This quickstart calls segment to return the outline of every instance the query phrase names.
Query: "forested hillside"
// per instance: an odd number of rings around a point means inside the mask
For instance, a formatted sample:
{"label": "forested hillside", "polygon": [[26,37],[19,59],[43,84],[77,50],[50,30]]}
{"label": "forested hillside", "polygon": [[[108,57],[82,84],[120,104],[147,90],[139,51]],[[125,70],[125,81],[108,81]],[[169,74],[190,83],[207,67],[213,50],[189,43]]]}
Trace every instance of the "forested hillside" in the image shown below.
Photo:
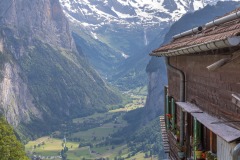
{"label": "forested hillside", "polygon": [[13,129],[7,122],[3,116],[1,116],[0,119],[0,160],[29,160],[29,157],[28,159],[24,150],[24,147],[18,139],[17,140],[16,134]]}

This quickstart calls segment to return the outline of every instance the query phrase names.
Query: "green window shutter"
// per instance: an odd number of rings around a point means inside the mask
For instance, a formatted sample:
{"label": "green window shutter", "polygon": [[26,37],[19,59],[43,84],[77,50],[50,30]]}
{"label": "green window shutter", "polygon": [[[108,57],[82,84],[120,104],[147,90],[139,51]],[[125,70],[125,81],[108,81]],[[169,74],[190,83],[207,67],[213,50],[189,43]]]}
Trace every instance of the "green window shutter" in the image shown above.
{"label": "green window shutter", "polygon": [[175,122],[176,114],[176,110],[174,109],[176,109],[175,105],[175,101],[174,98],[171,98],[171,110],[172,114],[171,112],[172,117],[171,121],[172,125],[172,129],[175,129]]}
{"label": "green window shutter", "polygon": [[[170,98],[167,94],[166,96],[166,113],[165,114],[170,114],[170,110],[169,99]],[[169,129],[170,125],[170,123],[169,118],[165,115],[166,119],[167,129]]]}

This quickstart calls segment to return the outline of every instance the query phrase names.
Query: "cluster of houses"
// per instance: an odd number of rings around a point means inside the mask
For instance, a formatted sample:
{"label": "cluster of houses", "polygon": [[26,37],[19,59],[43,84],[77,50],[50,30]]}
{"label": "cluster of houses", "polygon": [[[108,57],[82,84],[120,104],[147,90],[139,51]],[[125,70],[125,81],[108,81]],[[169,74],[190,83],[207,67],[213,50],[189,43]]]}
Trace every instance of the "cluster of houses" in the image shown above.
{"label": "cluster of houses", "polygon": [[33,160],[59,160],[63,158],[60,156],[43,156],[39,155],[35,155],[30,158]]}
{"label": "cluster of houses", "polygon": [[165,57],[168,74],[168,86],[165,87],[165,114],[161,118],[162,133],[164,149],[167,154],[169,159],[174,160],[240,160],[240,7],[230,13],[203,25],[192,29],[174,36],[172,41],[168,44],[164,45],[153,51],[150,56]]}

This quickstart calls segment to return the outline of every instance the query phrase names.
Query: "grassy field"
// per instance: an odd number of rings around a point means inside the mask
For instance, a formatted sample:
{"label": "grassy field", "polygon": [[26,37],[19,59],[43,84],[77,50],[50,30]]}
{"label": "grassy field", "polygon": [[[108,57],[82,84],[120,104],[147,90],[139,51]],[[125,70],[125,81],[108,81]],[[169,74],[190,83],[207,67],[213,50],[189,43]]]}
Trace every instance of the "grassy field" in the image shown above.
{"label": "grassy field", "polygon": [[[37,139],[38,140],[28,142],[25,146],[25,148],[26,152],[30,155],[35,154],[33,155],[50,156],[59,156],[60,152],[63,148],[63,140],[59,139],[52,138],[48,137],[44,137]],[[69,151],[73,151],[78,150],[78,146],[79,144],[75,142],[67,142],[66,145],[69,149]]]}
{"label": "grassy field", "polygon": [[80,147],[82,148],[77,148],[73,150],[69,150],[67,153],[68,157],[66,157],[70,160],[80,160],[85,157],[90,158],[91,158],[91,159],[95,157],[95,156],[90,153],[89,147]]}
{"label": "grassy field", "polygon": [[[88,159],[105,158],[109,158],[110,160],[114,160],[114,158],[120,156],[126,158],[129,152],[126,144],[123,143],[119,145],[99,145],[106,139],[119,130],[128,125],[126,121],[122,118],[128,111],[136,109],[144,106],[146,100],[146,96],[143,94],[146,92],[146,88],[139,88],[131,92],[127,93],[130,97],[131,101],[123,107],[117,109],[109,110],[109,112],[103,113],[96,113],[90,116],[81,118],[77,118],[72,120],[72,125],[78,126],[79,125],[91,123],[91,124],[95,123],[99,126],[85,130],[81,131],[77,131],[66,136],[67,140],[66,146],[68,147],[67,155],[67,159],[72,160],[80,160],[84,158]],[[58,156],[63,148],[63,139],[60,139],[48,137],[43,137],[34,141],[30,141],[25,145],[26,151],[30,156],[34,155],[49,156]],[[139,160],[144,159],[144,153],[138,153],[133,157],[129,158]],[[76,139],[79,141],[70,142],[69,139]],[[86,144],[87,145],[79,146],[82,144]]]}
{"label": "grassy field", "polygon": [[[86,141],[98,141],[106,137],[110,134],[115,133],[113,132],[117,129],[113,128],[110,128],[99,127],[91,129],[90,129],[86,131],[83,131],[75,133],[70,137],[77,138],[81,138],[85,140]],[[95,139],[96,139],[96,140],[92,140]]]}
{"label": "grassy field", "polygon": [[83,123],[85,121],[92,121],[90,120],[94,121],[99,120],[99,121],[103,121],[111,118],[114,114],[112,113],[106,112],[108,113],[96,113],[90,116],[86,117],[73,119],[73,123]]}
{"label": "grassy field", "polygon": [[136,155],[129,158],[128,159],[125,155],[125,160],[158,160],[158,158],[153,156],[152,157],[144,158],[145,154],[141,152],[139,153],[136,154]]}

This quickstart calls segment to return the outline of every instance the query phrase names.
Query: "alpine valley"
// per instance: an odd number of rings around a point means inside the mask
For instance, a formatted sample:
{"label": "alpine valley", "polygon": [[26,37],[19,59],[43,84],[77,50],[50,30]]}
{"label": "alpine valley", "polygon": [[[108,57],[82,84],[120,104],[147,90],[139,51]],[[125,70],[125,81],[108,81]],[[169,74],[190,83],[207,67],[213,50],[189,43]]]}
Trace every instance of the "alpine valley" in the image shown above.
{"label": "alpine valley", "polygon": [[123,90],[127,90],[147,84],[147,77],[145,73],[145,69],[146,65],[150,59],[148,55],[152,50],[160,45],[169,27],[183,15],[188,12],[193,12],[208,5],[215,5],[219,0],[80,0],[60,0],[64,10],[64,12],[69,19],[70,23],[76,43],[80,45],[83,51],[90,62],[99,73],[108,79],[108,81],[118,86]]}
{"label": "alpine valley", "polygon": [[[170,42],[172,35],[203,24],[234,9],[239,6],[239,0],[232,2],[218,2],[218,0],[0,0],[0,131],[5,131],[0,133],[0,160],[4,153],[9,157],[4,147],[8,147],[8,152],[17,153],[27,160],[27,156],[33,159],[67,159],[71,160],[78,159],[115,159],[119,160],[126,159],[151,159],[166,158],[163,152],[158,115],[163,113],[164,98],[163,93],[163,86],[167,84],[166,68],[162,58],[150,58],[149,53],[163,43]],[[3,134],[8,135],[12,141],[8,141],[10,145],[1,146]],[[25,153],[23,147],[18,140],[22,141],[25,145]],[[17,143],[16,147],[10,147],[13,143]],[[19,156],[15,155],[11,159]]]}

